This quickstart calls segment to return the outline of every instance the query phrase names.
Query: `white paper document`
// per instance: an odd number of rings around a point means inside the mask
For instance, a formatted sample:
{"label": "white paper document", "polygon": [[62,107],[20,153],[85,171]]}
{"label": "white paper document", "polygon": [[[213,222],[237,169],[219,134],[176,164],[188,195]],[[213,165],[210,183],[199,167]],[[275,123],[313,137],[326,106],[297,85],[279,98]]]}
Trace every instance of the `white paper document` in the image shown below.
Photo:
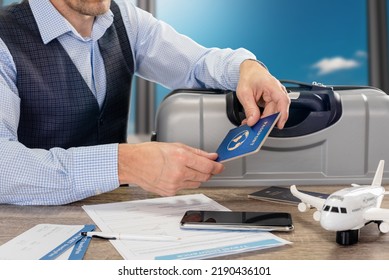
{"label": "white paper document", "polygon": [[166,235],[180,237],[179,241],[151,241],[111,240],[112,244],[125,259],[141,260],[150,259],[165,260],[184,259],[205,259],[223,255],[227,255],[273,247],[291,243],[268,232],[230,231],[192,230],[181,229],[179,223],[186,210],[229,210],[203,194],[198,194],[124,202],[83,206],[83,208],[103,232],[124,233],[142,235]]}
{"label": "white paper document", "polygon": [[68,225],[46,224],[38,224],[4,244],[0,246],[0,260],[28,260],[51,259],[70,259],[73,252],[72,249],[78,240],[82,239],[80,233],[83,229],[90,230],[94,229],[94,225]]}

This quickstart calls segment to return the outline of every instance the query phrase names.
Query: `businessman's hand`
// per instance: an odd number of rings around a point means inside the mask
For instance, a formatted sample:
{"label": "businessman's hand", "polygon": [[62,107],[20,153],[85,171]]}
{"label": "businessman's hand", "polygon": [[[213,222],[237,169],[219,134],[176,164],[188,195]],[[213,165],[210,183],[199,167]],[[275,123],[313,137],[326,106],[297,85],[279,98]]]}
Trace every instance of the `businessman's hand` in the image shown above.
{"label": "businessman's hand", "polygon": [[225,167],[222,164],[214,161],[218,155],[214,153],[210,153],[181,144],[175,143],[148,142],[139,144],[119,144],[118,159],[118,168],[119,180],[121,184],[135,184],[150,192],[156,193],[162,196],[171,196],[176,194],[179,190],[193,188],[198,188],[202,182],[208,181],[213,175],[221,173]]}
{"label": "businessman's hand", "polygon": [[246,119],[243,122],[251,126],[257,122],[261,116],[261,114],[258,106],[264,107],[263,116],[266,116],[278,112],[282,113],[276,127],[281,129],[283,128],[288,118],[289,112],[290,99],[285,88],[276,78],[272,76],[266,68],[256,61],[250,60],[245,60],[240,67],[240,76],[237,88],[237,96],[243,107],[246,115]]}

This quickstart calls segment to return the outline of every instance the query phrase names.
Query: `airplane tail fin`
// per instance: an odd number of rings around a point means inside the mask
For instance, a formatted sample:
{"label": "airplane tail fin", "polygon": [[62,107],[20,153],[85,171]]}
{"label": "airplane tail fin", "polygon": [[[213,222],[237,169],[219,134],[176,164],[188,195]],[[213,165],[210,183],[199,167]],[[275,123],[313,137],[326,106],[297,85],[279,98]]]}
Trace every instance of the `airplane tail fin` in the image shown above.
{"label": "airplane tail fin", "polygon": [[382,186],[382,180],[384,168],[384,160],[380,160],[378,167],[373,180],[372,185],[373,186]]}

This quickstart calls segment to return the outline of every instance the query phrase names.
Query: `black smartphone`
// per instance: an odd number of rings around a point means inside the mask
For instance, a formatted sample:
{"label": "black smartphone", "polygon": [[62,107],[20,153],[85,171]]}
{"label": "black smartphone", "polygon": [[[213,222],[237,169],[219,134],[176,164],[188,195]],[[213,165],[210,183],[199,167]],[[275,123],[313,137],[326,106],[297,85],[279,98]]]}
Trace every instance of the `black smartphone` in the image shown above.
{"label": "black smartphone", "polygon": [[227,230],[225,229],[234,230],[251,230],[274,231],[290,231],[294,229],[291,214],[284,212],[260,212],[216,211],[190,210],[185,213],[180,223],[181,228],[186,229],[212,229]]}

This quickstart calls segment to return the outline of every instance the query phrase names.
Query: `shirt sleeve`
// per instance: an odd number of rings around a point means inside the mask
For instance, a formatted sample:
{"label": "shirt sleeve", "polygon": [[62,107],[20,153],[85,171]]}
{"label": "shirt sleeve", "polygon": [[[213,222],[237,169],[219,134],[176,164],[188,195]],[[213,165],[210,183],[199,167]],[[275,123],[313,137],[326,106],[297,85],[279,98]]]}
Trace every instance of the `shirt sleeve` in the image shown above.
{"label": "shirt sleeve", "polygon": [[119,4],[127,30],[134,57],[137,74],[146,79],[160,84],[170,89],[183,88],[214,88],[235,90],[239,79],[239,68],[241,63],[247,59],[256,59],[255,55],[249,51],[242,48],[235,50],[227,48],[223,49],[215,48],[206,48],[200,45],[188,37],[177,32],[169,25],[162,21],[155,18],[149,13],[142,10],[136,7],[128,1],[115,1]]}
{"label": "shirt sleeve", "polygon": [[0,38],[0,203],[5,204],[34,205],[58,205],[70,203],[94,195],[112,190],[119,186],[117,167],[117,156],[118,144],[113,144],[87,147],[73,148],[67,150],[59,148],[54,148],[49,150],[37,149],[29,149],[18,141],[17,134],[20,112],[20,100],[15,82],[16,78],[16,69],[11,54]]}

